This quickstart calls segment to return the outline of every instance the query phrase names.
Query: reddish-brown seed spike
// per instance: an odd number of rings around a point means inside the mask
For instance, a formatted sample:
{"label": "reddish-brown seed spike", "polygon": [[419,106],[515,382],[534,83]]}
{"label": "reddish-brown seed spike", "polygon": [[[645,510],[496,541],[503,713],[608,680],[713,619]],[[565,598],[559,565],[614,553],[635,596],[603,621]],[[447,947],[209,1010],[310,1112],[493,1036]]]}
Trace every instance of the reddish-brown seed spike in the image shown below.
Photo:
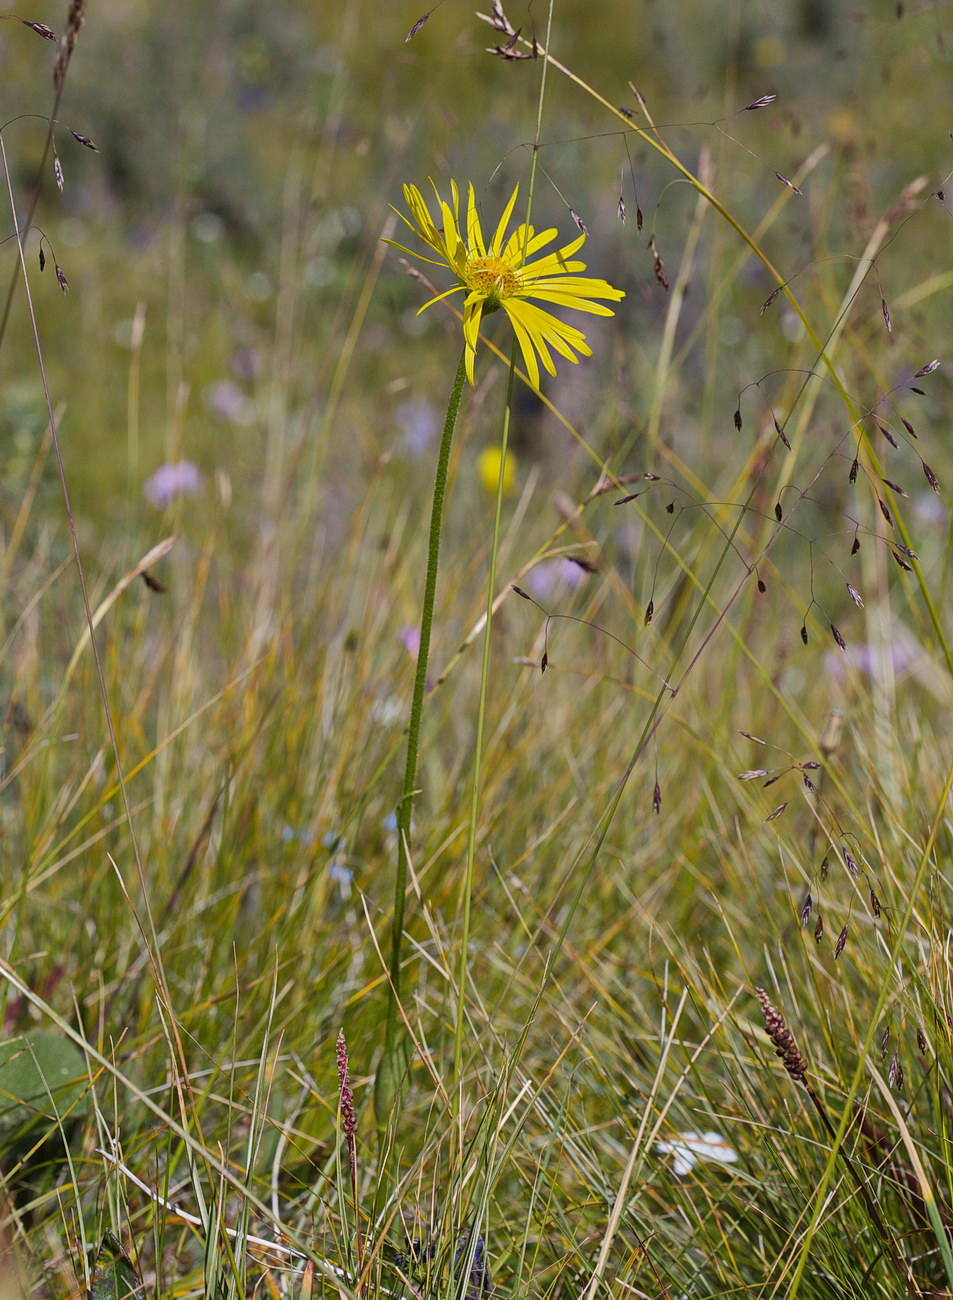
{"label": "reddish-brown seed spike", "polygon": [[829,627],[837,645],[843,650],[846,651],[846,643],[838,629],[832,622]]}
{"label": "reddish-brown seed spike", "polygon": [[766,741],[758,736],[743,730],[739,730],[738,734],[740,734],[754,743],[761,745],[766,745]]}
{"label": "reddish-brown seed spike", "polygon": [[881,1042],[881,1059],[885,1061],[887,1053],[890,1035],[889,1026],[884,1029]]}
{"label": "reddish-brown seed spike", "polygon": [[893,544],[898,551],[912,559],[918,559],[917,553],[908,547],[896,542]]}
{"label": "reddish-brown seed spike", "polygon": [[39,251],[39,269],[41,273],[44,271],[46,263],[46,257],[44,249],[41,244]]}
{"label": "reddish-brown seed spike", "polygon": [[90,138],[75,131],[71,130],[70,133],[77,141],[85,147],[95,152],[99,152],[98,148]]}
{"label": "reddish-brown seed spike", "polygon": [[815,792],[816,788],[814,784],[806,774],[802,774],[802,780],[804,787],[811,792]]}
{"label": "reddish-brown seed spike", "polygon": [[824,859],[823,859],[819,870],[821,879],[826,881],[829,870],[829,855],[825,855]]}
{"label": "reddish-brown seed spike", "polygon": [[624,197],[620,194],[618,205],[618,215],[620,220],[624,225],[626,218],[626,207]]}
{"label": "reddish-brown seed spike", "polygon": [[784,285],[779,285],[768,297],[764,302],[760,310],[760,314],[764,314],[767,310],[776,300],[783,290]]}
{"label": "reddish-brown seed spike", "polygon": [[643,229],[643,214],[641,209],[637,204],[636,214],[637,230],[640,231]]}
{"label": "reddish-brown seed spike", "polygon": [[58,188],[62,192],[64,188],[64,178],[62,166],[59,156],[54,153],[53,160],[54,175]]}
{"label": "reddish-brown seed spike", "polygon": [[872,889],[870,891],[870,901],[871,909],[876,919],[880,917],[882,910],[878,897]]}
{"label": "reddish-brown seed spike", "polygon": [[807,1072],[807,1063],[800,1051],[792,1033],[785,1023],[783,1016],[774,1008],[764,989],[759,987],[755,991],[763,1013],[767,1032],[775,1049],[776,1055],[782,1062],[787,1072],[794,1081],[803,1083]]}
{"label": "reddish-brown seed spike", "polygon": [[896,1089],[902,1093],[904,1085],[904,1073],[902,1065],[898,1064],[896,1080]]}
{"label": "reddish-brown seed spike", "polygon": [[642,493],[637,492],[628,495],[614,502],[617,506],[626,504],[638,498]]}
{"label": "reddish-brown seed spike", "polygon": [[889,526],[893,527],[894,523],[892,515],[886,503],[882,498],[878,497],[878,505],[885,520]]}
{"label": "reddish-brown seed spike", "polygon": [[847,940],[849,927],[846,923],[838,936],[835,946],[834,953],[834,959],[837,960],[843,952]]}
{"label": "reddish-brown seed spike", "polygon": [[340,1110],[343,1130],[346,1136],[350,1139],[354,1137],[357,1127],[357,1121],[352,1088],[350,1081],[347,1051],[343,1028],[339,1033],[336,1043],[336,1053],[339,1081]]}
{"label": "reddish-brown seed spike", "polygon": [[936,493],[940,494],[940,486],[936,476],[933,470],[926,462],[922,462],[922,469],[928,483]]}
{"label": "reddish-brown seed spike", "polygon": [[881,298],[881,305],[884,322],[888,333],[892,333],[892,327],[891,318],[888,306],[885,299]]}
{"label": "reddish-brown seed spike", "polygon": [[898,483],[882,477],[881,481],[894,492],[903,497],[907,497],[909,495]]}
{"label": "reddish-brown seed spike", "polygon": [[735,410],[733,417],[734,425],[737,431],[741,431],[743,426],[742,415],[741,415],[740,407]]}
{"label": "reddish-brown seed spike", "polygon": [[769,105],[775,101],[777,97],[776,94],[766,94],[746,105],[743,111],[752,111],[760,109]]}
{"label": "reddish-brown seed spike", "polygon": [[916,1032],[916,1039],[919,1051],[923,1054],[925,1054],[927,1050],[927,1043],[924,1035],[921,1029],[919,1027]]}
{"label": "reddish-brown seed spike", "polygon": [[913,572],[912,566],[907,563],[896,551],[890,551],[895,561],[901,569],[907,572]]}
{"label": "reddish-brown seed spike", "polygon": [[916,440],[917,436],[911,423],[905,418],[901,417],[901,420],[908,434]]}
{"label": "reddish-brown seed spike", "polygon": [[668,514],[672,515],[675,509],[674,502],[671,502],[666,505],[665,509]]}
{"label": "reddish-brown seed spike", "polygon": [[760,594],[765,594],[767,589],[764,581],[759,577],[757,581],[757,588]]}
{"label": "reddish-brown seed spike", "polygon": [[664,268],[664,264],[658,252],[653,247],[653,259],[655,279],[664,289],[669,290],[669,281]]}
{"label": "reddish-brown seed spike", "polygon": [[45,24],[19,19],[22,24],[33,30],[43,38],[53,42],[57,39],[56,34],[53,30]]}
{"label": "reddish-brown seed spike", "polygon": [[588,235],[588,229],[577,213],[570,207],[570,216],[574,223],[581,232]]}
{"label": "reddish-brown seed spike", "polygon": [[819,770],[821,765],[817,760],[811,760],[804,763],[802,766],[804,770]]}
{"label": "reddish-brown seed spike", "polygon": [[651,623],[654,615],[654,601],[650,599],[645,610],[644,621],[644,625],[647,626]]}
{"label": "reddish-brown seed spike", "polygon": [[856,862],[848,850],[844,847],[843,852],[845,863],[851,875],[856,878],[859,874]]}
{"label": "reddish-brown seed spike", "polygon": [[849,485],[853,485],[856,481],[859,467],[859,462],[856,457],[852,462],[849,474]]}
{"label": "reddish-brown seed spike", "polygon": [[662,799],[660,786],[657,780],[653,791],[653,810],[657,816],[660,812]]}
{"label": "reddish-brown seed spike", "polygon": [[877,426],[880,432],[885,438],[895,449],[899,446],[895,438],[887,427],[877,422]]}
{"label": "reddish-brown seed spike", "polygon": [[854,603],[860,608],[864,608],[864,601],[855,587],[848,582],[846,586],[849,594]]}
{"label": "reddish-brown seed spike", "polygon": [[808,892],[801,907],[800,916],[800,923],[802,927],[806,926],[812,914],[813,901],[811,893]]}
{"label": "reddish-brown seed spike", "polygon": [[918,387],[911,385],[910,387],[910,391],[916,394],[921,396],[925,395],[925,391]]}
{"label": "reddish-brown seed spike", "polygon": [[934,359],[929,363],[921,368],[914,374],[913,378],[917,379],[925,376],[933,372],[938,368],[940,363],[938,359]]}
{"label": "reddish-brown seed spike", "polygon": [[532,597],[525,592],[522,588],[515,584],[511,584],[511,589],[519,596],[528,601],[532,601]]}
{"label": "reddish-brown seed spike", "polygon": [[806,625],[802,624],[800,631],[801,640],[805,646],[808,644],[808,634],[807,630]]}
{"label": "reddish-brown seed spike", "polygon": [[765,819],[766,824],[779,818],[785,811],[789,803],[784,802],[772,811]]}
{"label": "reddish-brown seed spike", "polygon": [[780,501],[778,501],[774,507],[774,511],[775,517],[778,522],[781,522],[783,518],[783,513]]}
{"label": "reddish-brown seed spike", "polygon": [[544,674],[548,667],[548,652],[543,652],[540,663],[541,674]]}
{"label": "reddish-brown seed spike", "polygon": [[820,944],[823,938],[824,928],[823,918],[819,908],[818,911],[814,931],[814,938],[816,943]]}
{"label": "reddish-brown seed spike", "polygon": [[782,183],[798,195],[803,194],[799,187],[779,172],[775,172],[776,178]]}
{"label": "reddish-brown seed spike", "polygon": [[58,282],[63,293],[67,293],[69,291],[69,287],[67,279],[58,264],[55,264],[55,274]]}
{"label": "reddish-brown seed spike", "polygon": [[766,789],[778,782],[785,773],[781,772],[771,777],[766,781],[763,784],[762,788]]}
{"label": "reddish-brown seed spike", "polygon": [[897,1054],[894,1052],[891,1062],[888,1074],[888,1083],[891,1088],[895,1087],[899,1064]]}
{"label": "reddish-brown seed spike", "polygon": [[859,537],[855,535],[852,543],[851,552],[850,551],[851,556],[855,555],[860,549],[860,542]]}

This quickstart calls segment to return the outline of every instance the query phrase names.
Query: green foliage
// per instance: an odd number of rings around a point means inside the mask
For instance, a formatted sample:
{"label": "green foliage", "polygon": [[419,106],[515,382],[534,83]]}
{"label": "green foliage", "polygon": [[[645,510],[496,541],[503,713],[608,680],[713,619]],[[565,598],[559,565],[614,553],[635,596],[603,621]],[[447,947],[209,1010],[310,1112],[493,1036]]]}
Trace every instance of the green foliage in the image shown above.
{"label": "green foliage", "polygon": [[145,1292],[134,1265],[114,1235],[108,1231],[104,1236],[97,1256],[88,1294],[90,1300],[144,1300]]}

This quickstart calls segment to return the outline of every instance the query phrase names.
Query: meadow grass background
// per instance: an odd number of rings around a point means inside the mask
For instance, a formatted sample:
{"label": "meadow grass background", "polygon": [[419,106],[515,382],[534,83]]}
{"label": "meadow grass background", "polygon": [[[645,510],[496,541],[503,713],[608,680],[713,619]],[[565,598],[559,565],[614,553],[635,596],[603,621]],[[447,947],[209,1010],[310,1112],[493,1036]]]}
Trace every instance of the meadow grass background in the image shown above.
{"label": "meadow grass background", "polygon": [[[85,1289],[104,1232],[123,1242],[149,1294],[454,1295],[493,1295],[520,1297],[906,1296],[953,1292],[949,946],[951,887],[950,415],[950,35],[945,7],[556,0],[550,52],[585,85],[548,68],[533,218],[574,237],[570,207],[586,222],[588,270],[627,291],[615,318],[581,321],[596,354],[544,385],[550,409],[517,385],[513,421],[516,482],[504,505],[468,965],[465,1062],[453,1071],[465,850],[493,504],[478,464],[501,430],[507,370],[484,346],[454,446],[412,849],[402,1010],[416,1049],[401,1093],[379,1129],[371,1098],[382,1038],[401,776],[436,445],[462,341],[453,320],[385,247],[404,182],[473,182],[487,225],[529,173],[543,60],[506,62],[484,51],[500,39],[459,0],[444,0],[409,44],[416,5],[92,4],[66,76],[57,140],[65,191],[48,163],[25,257],[138,855],[133,843],[88,634],[22,282],[2,340],[2,1001],[5,1035],[22,1055],[81,1046],[84,1082],[68,1118],[37,1094],[2,1111],[6,1289],[59,1296]],[[44,146],[51,80],[56,47],[12,21],[0,28],[7,174],[22,218]],[[782,274],[830,364],[770,274],[734,229],[656,149],[632,85],[641,93],[664,142]],[[807,1059],[810,1094],[777,1061],[754,990],[764,986]],[[357,1111],[357,1205],[347,1170],[334,1042],[344,1028]],[[145,488],[156,469],[188,459],[202,485],[155,505]],[[525,38],[544,37],[546,9],[514,2],[505,12]],[[167,590],[125,579],[151,547],[176,539],[149,571]],[[714,1159],[671,1150],[682,1133],[716,1134]],[[62,4],[21,15],[63,29]],[[6,241],[2,285],[18,275],[15,241]],[[247,1243],[249,1233],[319,1262]]]}

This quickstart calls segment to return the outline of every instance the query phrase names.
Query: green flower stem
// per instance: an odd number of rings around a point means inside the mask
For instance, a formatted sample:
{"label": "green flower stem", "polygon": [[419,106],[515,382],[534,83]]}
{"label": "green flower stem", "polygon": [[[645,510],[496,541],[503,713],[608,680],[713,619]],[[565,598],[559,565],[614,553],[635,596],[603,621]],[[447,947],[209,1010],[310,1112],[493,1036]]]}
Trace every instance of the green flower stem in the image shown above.
{"label": "green flower stem", "polygon": [[513,397],[516,342],[514,338],[510,359],[509,376],[500,446],[500,461],[489,568],[480,687],[468,828],[465,872],[462,883],[462,923],[454,1045],[454,1078],[459,1082],[461,1075],[466,1012],[466,993],[468,974],[472,899],[475,870],[476,842],[480,801],[484,736],[490,665],[494,604],[509,433]]}
{"label": "green flower stem", "polygon": [[[394,1054],[398,1049],[398,1013],[401,985],[401,966],[405,902],[409,864],[410,835],[416,786],[421,721],[425,692],[439,559],[439,549],[451,446],[466,377],[465,350],[460,360],[448,406],[438,458],[433,492],[425,585],[420,624],[420,635],[408,732],[403,791],[397,812],[398,842],[389,969],[389,992],[383,1061],[379,1069],[378,1084],[382,1080],[381,1069],[393,1074]],[[378,1087],[379,1103],[376,1107],[379,1127],[385,1124],[395,1094],[392,1089]]]}

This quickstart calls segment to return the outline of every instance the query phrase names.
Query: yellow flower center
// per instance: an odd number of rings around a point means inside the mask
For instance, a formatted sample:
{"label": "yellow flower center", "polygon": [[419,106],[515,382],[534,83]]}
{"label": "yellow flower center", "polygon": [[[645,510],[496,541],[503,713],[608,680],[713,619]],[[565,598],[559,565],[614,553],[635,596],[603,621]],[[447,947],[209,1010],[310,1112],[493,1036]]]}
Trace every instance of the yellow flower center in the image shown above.
{"label": "yellow flower center", "polygon": [[502,300],[519,292],[522,282],[518,272],[510,265],[498,256],[491,255],[480,257],[471,257],[467,259],[465,271],[465,280],[470,289],[486,297],[486,310],[492,311],[499,307]]}

